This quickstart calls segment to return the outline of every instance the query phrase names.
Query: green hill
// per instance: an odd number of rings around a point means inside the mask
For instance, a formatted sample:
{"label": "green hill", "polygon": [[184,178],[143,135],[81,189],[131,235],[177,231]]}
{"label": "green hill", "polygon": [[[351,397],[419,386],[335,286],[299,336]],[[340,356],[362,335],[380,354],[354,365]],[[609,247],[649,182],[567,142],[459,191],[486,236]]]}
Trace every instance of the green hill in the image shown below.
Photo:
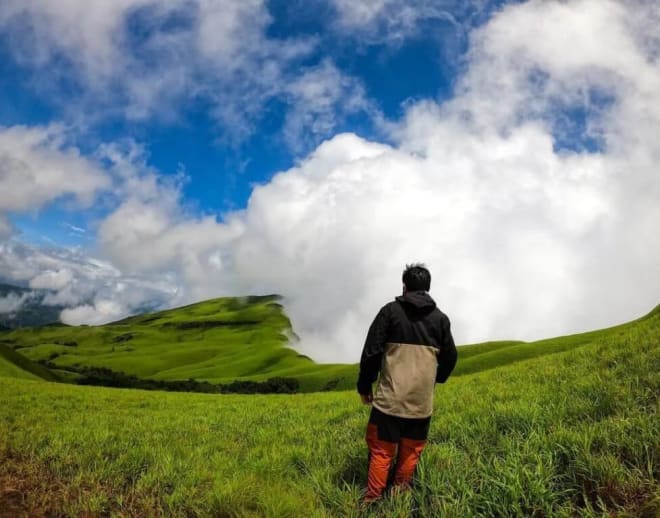
{"label": "green hill", "polygon": [[296,379],[302,391],[353,387],[357,367],[349,365],[321,365],[287,347],[292,332],[291,325],[276,296],[215,299],[175,309],[131,317],[108,325],[69,327],[61,324],[6,332],[0,336],[0,341],[31,360],[44,363],[63,379],[75,380],[88,368],[99,367],[149,380],[196,380],[224,384],[238,380],[262,382],[272,378]]}
{"label": "green hill", "polygon": [[[642,320],[607,330],[545,341],[545,347],[554,353],[525,359],[526,344],[506,343],[471,346],[462,350],[459,367],[484,355],[493,355],[480,372],[456,376],[436,388],[435,407],[428,444],[419,467],[415,488],[407,494],[392,495],[362,515],[357,504],[365,483],[367,462],[364,433],[368,410],[352,391],[286,395],[211,395],[84,387],[0,377],[0,507],[9,516],[318,516],[438,516],[656,517],[660,511],[660,310],[656,310]],[[498,352],[506,353],[511,363],[491,368]]]}

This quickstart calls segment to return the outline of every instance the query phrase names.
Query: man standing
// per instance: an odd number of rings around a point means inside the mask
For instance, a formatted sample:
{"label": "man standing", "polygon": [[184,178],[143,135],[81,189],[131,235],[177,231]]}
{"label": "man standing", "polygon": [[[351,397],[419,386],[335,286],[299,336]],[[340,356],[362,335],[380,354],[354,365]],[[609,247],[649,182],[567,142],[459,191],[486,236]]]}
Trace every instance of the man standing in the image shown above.
{"label": "man standing", "polygon": [[[366,436],[370,456],[367,488],[364,500],[370,502],[380,498],[387,484],[391,464],[397,456],[393,485],[403,489],[409,487],[418,461],[426,442],[433,408],[434,383],[445,383],[457,362],[457,351],[451,334],[449,318],[438,309],[429,294],[431,278],[429,270],[422,264],[407,265],[403,275],[403,294],[382,308],[370,326],[362,354],[357,388],[363,403],[372,405]],[[372,383],[379,377],[376,393],[372,394]]]}

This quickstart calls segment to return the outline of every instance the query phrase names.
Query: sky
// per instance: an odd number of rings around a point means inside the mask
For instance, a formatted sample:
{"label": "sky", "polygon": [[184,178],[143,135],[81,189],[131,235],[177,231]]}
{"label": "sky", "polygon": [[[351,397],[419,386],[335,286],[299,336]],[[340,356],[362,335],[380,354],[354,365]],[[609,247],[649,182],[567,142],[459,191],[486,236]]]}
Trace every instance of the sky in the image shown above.
{"label": "sky", "polygon": [[[660,4],[653,1],[576,0],[572,1],[346,0],[118,0],[111,2],[80,0],[3,0],[0,4],[0,281],[49,292],[46,303],[65,307],[60,319],[67,324],[100,324],[148,309],[173,307],[218,296],[279,293],[300,341],[291,345],[320,362],[357,362],[368,326],[379,308],[401,292],[401,272],[408,262],[425,262],[432,274],[431,295],[450,318],[458,344],[501,339],[531,340],[613,325],[643,315],[660,302],[660,22]],[[0,311],[15,310],[20,301],[0,301]]]}

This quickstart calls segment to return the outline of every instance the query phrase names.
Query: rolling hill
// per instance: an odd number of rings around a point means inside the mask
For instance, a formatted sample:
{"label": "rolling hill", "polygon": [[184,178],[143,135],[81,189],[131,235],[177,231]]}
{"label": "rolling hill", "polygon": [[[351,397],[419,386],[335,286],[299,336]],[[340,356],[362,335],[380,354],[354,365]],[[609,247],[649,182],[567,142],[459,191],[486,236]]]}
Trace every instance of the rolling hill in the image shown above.
{"label": "rolling hill", "polygon": [[136,376],[141,379],[166,381],[191,379],[225,385],[237,380],[261,382],[274,378],[296,379],[300,392],[353,387],[357,368],[351,365],[320,365],[286,346],[294,338],[289,319],[284,313],[275,295],[215,299],[175,309],[140,315],[102,326],[79,326],[51,325],[33,329],[20,329],[0,334],[0,342],[29,359],[46,365],[63,379],[75,381],[89,368],[103,368]]}
{"label": "rolling hill", "polygon": [[[215,389],[199,383],[210,383],[229,387],[236,383],[254,382],[261,385],[271,380],[293,380],[296,392],[354,389],[358,366],[346,364],[318,364],[288,346],[296,337],[276,295],[237,298],[219,298],[169,310],[135,316],[102,326],[82,326],[76,327],[54,324],[32,329],[18,329],[0,333],[0,344],[17,354],[63,381],[114,386],[169,389],[178,381],[195,380],[198,384],[178,385],[174,390],[211,391]],[[459,346],[459,361],[453,376],[461,376],[538,357],[574,349],[623,332],[657,313],[657,310],[637,321],[601,330],[532,342],[508,341]],[[116,374],[131,376],[116,380]],[[265,392],[278,391],[265,388]]]}
{"label": "rolling hill", "polygon": [[[359,508],[360,493],[365,484],[367,461],[364,433],[368,410],[352,391],[285,395],[194,394],[87,387],[0,376],[0,508],[9,516],[320,516],[447,516],[657,517],[660,505],[660,307],[640,320],[610,329],[527,344],[504,342],[468,346],[459,350],[459,367],[463,373],[436,387],[435,408],[427,447],[422,457],[413,491],[399,495],[394,494],[362,513]],[[272,310],[273,328],[279,328],[281,312],[265,298],[243,307],[264,316]],[[162,323],[195,321],[185,310],[177,318],[162,312]],[[156,325],[157,319],[145,323],[146,315],[113,325]],[[94,330],[114,337],[121,327]]]}

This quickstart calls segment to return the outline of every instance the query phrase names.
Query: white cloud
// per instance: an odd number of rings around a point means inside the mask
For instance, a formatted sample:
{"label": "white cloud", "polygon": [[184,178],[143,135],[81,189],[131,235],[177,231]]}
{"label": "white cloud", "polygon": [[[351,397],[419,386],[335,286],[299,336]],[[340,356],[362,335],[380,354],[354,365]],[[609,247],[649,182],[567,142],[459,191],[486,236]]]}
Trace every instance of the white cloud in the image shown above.
{"label": "white cloud", "polygon": [[0,127],[0,213],[0,237],[7,237],[10,233],[11,227],[6,215],[10,212],[36,211],[43,205],[63,197],[70,197],[80,206],[85,206],[90,204],[97,192],[108,187],[110,183],[108,177],[95,163],[80,155],[79,149],[66,145],[66,131],[60,126],[32,127],[15,126],[6,128]]}
{"label": "white cloud", "polygon": [[361,83],[354,78],[344,75],[331,61],[327,60],[317,66],[306,70],[297,78],[286,86],[287,96],[292,107],[287,113],[283,129],[284,139],[293,151],[302,151],[308,149],[325,136],[333,133],[338,122],[344,120],[347,115],[362,113],[377,115],[377,108],[368,100]]}
{"label": "white cloud", "polygon": [[[139,311],[177,304],[179,293],[178,282],[171,274],[161,273],[137,277],[123,274],[109,262],[91,257],[82,249],[53,248],[49,249],[39,248],[21,243],[15,240],[0,243],[0,274],[4,282],[29,285],[31,289],[45,289],[41,303],[52,306],[62,306],[69,309],[61,315],[63,321],[70,324],[89,323],[104,323]],[[89,321],[83,320],[85,315],[89,317]]]}
{"label": "white cloud", "polygon": [[40,273],[29,281],[30,288],[35,289],[57,290],[61,290],[73,281],[73,273],[69,270],[64,268],[57,270],[47,270]]}
{"label": "white cloud", "polygon": [[99,325],[114,321],[126,316],[126,308],[116,301],[100,299],[93,304],[87,304],[63,310],[60,316],[62,322],[71,325],[78,325],[82,324],[91,325]]}
{"label": "white cloud", "polygon": [[457,2],[435,1],[424,0],[420,1],[385,0],[364,1],[334,0],[332,2],[338,14],[337,24],[342,28],[362,33],[373,40],[385,40],[389,43],[399,43],[404,39],[413,35],[417,28],[417,24],[423,20],[437,18],[453,20],[451,10],[457,10]]}
{"label": "white cloud", "polygon": [[469,2],[458,0],[332,0],[331,3],[337,15],[334,24],[335,30],[344,36],[361,44],[397,47],[403,45],[406,41],[417,39],[422,34],[426,37],[435,38],[438,43],[438,50],[447,59],[455,58],[464,45],[467,32],[473,27],[483,22],[498,5],[491,0],[473,0]]}
{"label": "white cloud", "polygon": [[31,294],[29,293],[25,293],[19,294],[12,292],[3,297],[0,297],[0,314],[14,313],[19,310],[26,301],[30,298]]}
{"label": "white cloud", "polygon": [[[272,20],[264,0],[174,0],[165,3],[152,0],[124,0],[109,2],[89,2],[85,0],[68,0],[54,3],[46,0],[6,0],[0,8],[0,30],[11,35],[11,55],[26,67],[47,72],[51,80],[46,95],[49,100],[60,98],[66,116],[79,127],[109,115],[120,115],[130,120],[163,119],[170,121],[182,118],[183,107],[202,102],[222,137],[236,144],[253,133],[268,101],[274,99],[288,104],[296,123],[309,125],[314,136],[333,127],[328,109],[337,106],[348,114],[358,107],[347,107],[343,97],[334,96],[333,89],[340,88],[353,99],[361,96],[361,86],[355,78],[343,78],[336,67],[326,77],[318,72],[328,68],[327,62],[311,77],[311,71],[302,72],[328,93],[311,97],[302,92],[301,61],[311,56],[317,47],[317,38],[275,38],[266,34]],[[81,94],[72,100],[70,93],[72,82]],[[63,91],[58,90],[58,78],[65,78]],[[321,100],[326,104],[318,109],[314,103]],[[302,116],[313,112],[320,117]],[[324,133],[310,144],[317,144]],[[327,86],[319,84],[326,78]]]}

